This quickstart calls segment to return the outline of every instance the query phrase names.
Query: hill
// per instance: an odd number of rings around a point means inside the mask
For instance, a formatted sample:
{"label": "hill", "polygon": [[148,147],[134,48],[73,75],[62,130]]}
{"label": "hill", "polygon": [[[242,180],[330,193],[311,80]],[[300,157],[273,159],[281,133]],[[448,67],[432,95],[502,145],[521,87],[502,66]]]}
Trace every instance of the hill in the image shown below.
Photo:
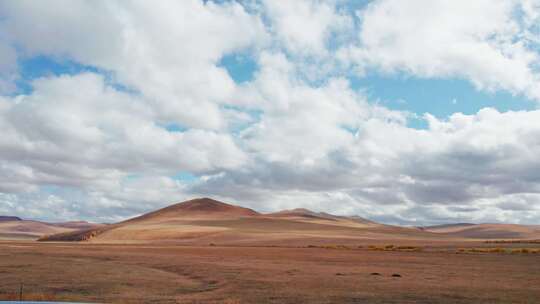
{"label": "hill", "polygon": [[45,235],[49,234],[53,234],[60,233],[68,231],[72,231],[74,229],[60,227],[50,224],[36,221],[20,220],[14,220],[10,221],[0,221],[0,239],[37,239]]}
{"label": "hill", "polygon": [[25,220],[18,217],[10,216],[2,216],[0,219],[0,240],[5,239],[11,240],[20,239],[33,240],[38,239],[47,235],[52,235],[69,232],[78,231],[81,229],[94,229],[102,225],[84,222],[49,223],[30,220]]}
{"label": "hill", "polygon": [[251,209],[236,206],[208,198],[200,198],[178,203],[143,215],[126,221],[131,223],[138,222],[142,222],[155,220],[176,219],[212,219],[218,219],[244,217],[256,216],[260,214]]}
{"label": "hill", "polygon": [[379,224],[357,216],[353,217],[340,216],[303,209],[295,209],[266,214],[262,214],[250,209],[229,204],[208,198],[200,198],[179,203],[114,224],[86,229],[67,231],[42,237],[41,241],[86,241],[98,243],[139,243],[154,242],[199,245],[217,244],[228,245],[273,245],[302,246],[316,244],[356,244],[367,241],[374,242],[388,242],[390,239],[393,243],[423,241],[464,241],[472,239],[527,239],[540,238],[540,229],[536,226],[529,226],[494,224],[482,224],[478,225],[465,223],[424,227],[402,227]]}
{"label": "hill", "polygon": [[63,233],[42,238],[43,241],[89,241],[99,243],[171,242],[176,243],[202,244],[217,243],[221,244],[280,245],[303,245],[333,242],[352,243],[364,238],[417,237],[421,238],[430,237],[431,233],[409,228],[386,226],[357,217],[344,217],[302,209],[287,210],[269,214],[262,214],[250,209],[233,205],[207,198],[200,198],[179,203],[118,223],[90,230]]}
{"label": "hill", "polygon": [[66,228],[78,230],[86,230],[96,228],[103,225],[99,224],[92,223],[85,221],[70,221],[68,222],[53,223],[50,225],[54,225],[54,226]]}
{"label": "hill", "polygon": [[508,224],[473,224],[464,223],[460,224],[453,224],[433,226],[423,227],[421,228],[425,231],[453,237],[457,237],[469,239],[536,239],[540,238],[540,226]]}
{"label": "hill", "polygon": [[22,219],[18,217],[14,216],[0,216],[0,222],[15,221],[21,221]]}
{"label": "hill", "polygon": [[295,208],[297,209],[285,210],[265,215],[268,217],[275,218],[287,219],[291,220],[324,224],[329,225],[347,226],[362,227],[376,227],[382,225],[357,216],[345,217],[347,216],[338,216],[323,212],[316,212],[303,208]]}

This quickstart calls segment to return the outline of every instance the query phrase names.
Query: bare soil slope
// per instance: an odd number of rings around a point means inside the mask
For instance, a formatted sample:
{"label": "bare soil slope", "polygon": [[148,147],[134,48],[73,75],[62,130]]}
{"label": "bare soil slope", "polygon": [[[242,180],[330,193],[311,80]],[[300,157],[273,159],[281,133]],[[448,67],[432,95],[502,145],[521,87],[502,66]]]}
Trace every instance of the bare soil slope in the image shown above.
{"label": "bare soil slope", "polygon": [[101,226],[101,224],[88,223],[83,221],[71,222],[51,223],[29,220],[24,220],[18,217],[12,216],[0,216],[0,240],[4,240],[8,239],[13,240],[35,240],[45,236],[82,230],[95,229]]}
{"label": "bare soil slope", "polygon": [[55,234],[64,232],[69,231],[75,230],[71,228],[62,227],[46,223],[36,221],[20,220],[14,220],[12,221],[0,221],[0,239],[37,239],[45,235],[51,234]]}
{"label": "bare soil slope", "polygon": [[268,214],[265,216],[272,218],[278,218],[306,222],[318,223],[342,226],[365,227],[380,227],[381,224],[373,222],[363,218],[357,216],[353,217],[338,216],[323,212],[315,212],[307,209],[301,208],[296,208],[298,209],[286,210]]}
{"label": "bare soil slope", "polygon": [[14,216],[0,216],[0,222],[11,221],[21,221],[22,219],[18,217]]}
{"label": "bare soil slope", "polygon": [[231,245],[291,245],[295,246],[325,243],[333,240],[337,243],[356,243],[361,239],[381,239],[398,237],[420,239],[441,237],[430,232],[421,231],[417,229],[382,225],[357,217],[353,218],[337,216],[325,213],[318,213],[303,209],[288,210],[270,214],[260,214],[253,210],[228,204],[207,198],[201,198],[180,203],[115,224],[90,230],[60,234],[43,238],[44,241],[89,241],[97,243],[119,243],[164,242],[205,245],[213,243]]}
{"label": "bare soil slope", "polygon": [[492,224],[456,224],[417,228],[385,225],[377,223],[358,217],[337,216],[326,213],[315,212],[305,209],[295,209],[266,214],[262,214],[250,209],[232,205],[207,198],[199,198],[179,203],[119,223],[77,231],[70,231],[43,237],[42,241],[90,241],[96,243],[136,243],[153,242],[198,245],[216,244],[220,245],[291,246],[302,246],[335,243],[336,244],[359,244],[366,240],[376,240],[382,242],[392,239],[405,242],[420,241],[433,241],[442,242],[451,240],[506,239],[529,239],[540,238],[539,227],[530,226]]}
{"label": "bare soil slope", "polygon": [[472,239],[540,239],[540,226],[508,224],[453,224],[451,225],[442,225],[438,226],[424,227],[423,230],[448,236],[458,237]]}

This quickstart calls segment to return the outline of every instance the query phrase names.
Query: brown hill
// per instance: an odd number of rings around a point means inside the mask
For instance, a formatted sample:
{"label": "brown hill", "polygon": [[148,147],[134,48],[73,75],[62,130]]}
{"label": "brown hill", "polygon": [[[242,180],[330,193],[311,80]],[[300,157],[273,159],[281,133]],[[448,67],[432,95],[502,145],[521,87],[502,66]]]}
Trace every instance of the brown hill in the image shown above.
{"label": "brown hill", "polygon": [[226,218],[231,218],[255,216],[260,215],[255,210],[232,205],[208,198],[199,198],[175,204],[143,215],[126,221],[127,222],[173,219],[188,219],[203,218],[207,219],[212,218],[217,218],[221,219]]}
{"label": "brown hill", "polygon": [[285,210],[273,213],[267,214],[265,216],[273,218],[289,219],[292,220],[310,222],[317,222],[322,224],[335,225],[345,226],[368,227],[376,227],[382,225],[357,216],[353,216],[349,217],[345,216],[338,216],[323,212],[316,212],[303,208],[295,208],[297,209]]}
{"label": "brown hill", "polygon": [[18,217],[8,216],[2,216],[0,222],[0,239],[38,239],[44,236],[76,231],[83,229],[94,229],[101,226],[100,224],[95,224],[81,221],[77,222],[49,223],[30,220],[24,220]]}
{"label": "brown hill", "polygon": [[280,244],[295,245],[305,245],[330,242],[351,243],[367,238],[376,239],[394,237],[413,237],[428,238],[434,234],[409,228],[386,226],[358,218],[344,217],[310,211],[306,209],[296,209],[268,214],[260,214],[253,210],[228,204],[207,198],[201,198],[180,203],[115,224],[89,230],[65,233],[42,238],[43,241],[88,241],[101,243],[166,242],[198,244],[207,244],[212,243],[231,244],[270,245]]}
{"label": "brown hill", "polygon": [[114,240],[128,242],[133,241],[151,241],[183,239],[223,230],[220,228],[214,228],[201,225],[193,225],[193,222],[202,221],[235,220],[247,217],[255,217],[260,215],[255,210],[232,205],[208,198],[200,198],[179,203],[115,224],[99,227],[95,229],[89,229],[77,231],[72,231],[43,237],[39,240],[46,241],[85,241],[89,240],[98,241],[112,241]]}
{"label": "brown hill", "polygon": [[285,210],[273,213],[267,214],[267,216],[279,218],[299,218],[316,219],[335,220],[340,217],[326,213],[320,212],[315,212],[307,209],[301,208],[295,208],[297,209]]}
{"label": "brown hill", "polygon": [[45,235],[50,234],[55,234],[74,230],[69,228],[60,227],[50,224],[36,221],[20,220],[13,221],[4,221],[0,222],[0,239],[37,239]]}
{"label": "brown hill", "polygon": [[14,216],[0,216],[0,222],[15,221],[21,221],[22,219],[18,217]]}
{"label": "brown hill", "polygon": [[295,209],[266,214],[262,214],[250,209],[228,204],[207,198],[201,198],[180,203],[121,222],[92,229],[65,232],[44,237],[40,240],[47,241],[87,241],[99,243],[126,243],[163,242],[181,244],[207,245],[213,243],[225,245],[280,245],[301,246],[317,244],[358,244],[364,242],[388,242],[443,241],[477,239],[510,238],[538,238],[539,227],[533,226],[490,224],[477,225],[467,224],[446,225],[416,228],[400,227],[380,224],[358,217],[344,217],[321,212],[315,212],[305,209]]}
{"label": "brown hill", "polygon": [[424,227],[421,228],[425,231],[455,237],[474,239],[536,239],[540,238],[540,226],[534,226],[510,224],[473,224],[463,223],[461,224],[453,224]]}
{"label": "brown hill", "polygon": [[91,222],[83,221],[70,221],[66,222],[54,223],[50,224],[55,226],[66,228],[78,230],[85,230],[97,228],[103,226],[103,224],[89,223]]}

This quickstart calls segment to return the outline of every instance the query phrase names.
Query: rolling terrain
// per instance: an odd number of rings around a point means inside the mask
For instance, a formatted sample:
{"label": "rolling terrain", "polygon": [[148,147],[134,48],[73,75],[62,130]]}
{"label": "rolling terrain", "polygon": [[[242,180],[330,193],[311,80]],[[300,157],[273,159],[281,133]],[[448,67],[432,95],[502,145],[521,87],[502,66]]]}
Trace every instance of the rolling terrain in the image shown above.
{"label": "rolling terrain", "polygon": [[87,241],[95,243],[138,243],[153,242],[198,245],[218,244],[223,245],[266,245],[301,246],[334,243],[339,244],[357,244],[366,240],[377,241],[393,240],[406,242],[415,241],[432,241],[439,242],[502,238],[517,239],[531,239],[540,238],[540,229],[535,226],[492,224],[460,224],[425,227],[418,228],[393,226],[381,224],[358,217],[337,216],[326,213],[315,212],[305,209],[295,209],[266,214],[259,213],[254,210],[225,203],[208,198],[202,198],[183,202],[118,223],[104,226],[68,231],[45,235],[39,240],[46,241]]}
{"label": "rolling terrain", "polygon": [[[109,303],[414,303],[538,303],[540,299],[540,244],[529,240],[540,239],[536,226],[492,224],[457,224],[423,227],[400,227],[381,224],[358,217],[339,216],[302,209],[295,209],[266,214],[203,197],[180,203],[114,224],[96,226],[83,222],[71,222],[50,224],[5,217],[0,222],[0,226],[18,232],[18,240],[0,240],[0,300],[19,300],[20,283],[24,282],[24,300],[36,300]],[[27,241],[19,236],[26,228]],[[30,241],[40,235],[43,242]]]}
{"label": "rolling terrain", "polygon": [[472,239],[540,239],[540,226],[536,225],[497,224],[466,224],[454,224],[425,227],[421,228],[426,231],[448,236]]}
{"label": "rolling terrain", "polygon": [[301,245],[322,243],[331,240],[342,243],[352,243],[364,238],[385,238],[399,236],[407,237],[413,235],[423,238],[433,236],[434,234],[409,228],[387,226],[359,218],[351,218],[316,212],[304,209],[287,210],[269,214],[262,214],[253,210],[228,204],[207,198],[201,198],[180,203],[118,223],[94,229],[64,233],[43,237],[41,241],[78,241],[85,240],[97,243],[129,243],[152,242],[168,242],[203,245],[212,244],[243,245]]}
{"label": "rolling terrain", "polygon": [[460,254],[441,248],[437,251],[373,251],[366,248],[334,249],[319,247],[302,248],[294,247],[181,246],[165,244],[101,244],[81,242],[60,243],[46,242],[0,242],[0,300],[18,300],[20,283],[24,282],[24,300],[37,300],[100,303],[184,303],[188,304],[217,303],[233,304],[248,303],[274,304],[283,303],[315,303],[319,304],[342,303],[370,303],[469,304],[516,303],[531,304],[540,302],[540,266],[538,254],[514,254],[482,253]]}
{"label": "rolling terrain", "polygon": [[51,223],[29,220],[25,220],[18,217],[10,216],[0,216],[0,239],[9,239],[14,240],[18,239],[31,240],[35,240],[47,235],[51,235],[76,231],[83,229],[94,229],[103,225],[100,225],[81,221],[73,222]]}

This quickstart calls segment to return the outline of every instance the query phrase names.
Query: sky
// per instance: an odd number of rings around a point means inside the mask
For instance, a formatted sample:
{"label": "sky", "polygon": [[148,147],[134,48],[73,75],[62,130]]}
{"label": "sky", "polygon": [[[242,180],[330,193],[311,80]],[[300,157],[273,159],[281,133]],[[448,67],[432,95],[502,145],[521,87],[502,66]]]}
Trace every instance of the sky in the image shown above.
{"label": "sky", "polygon": [[341,215],[356,215],[389,224],[426,225],[459,222],[505,222],[540,225],[540,0],[389,0],[355,1],[336,0],[156,1],[25,1],[0,0],[0,214],[52,221],[79,219],[110,223],[194,197],[211,197],[264,212],[301,207]]}

